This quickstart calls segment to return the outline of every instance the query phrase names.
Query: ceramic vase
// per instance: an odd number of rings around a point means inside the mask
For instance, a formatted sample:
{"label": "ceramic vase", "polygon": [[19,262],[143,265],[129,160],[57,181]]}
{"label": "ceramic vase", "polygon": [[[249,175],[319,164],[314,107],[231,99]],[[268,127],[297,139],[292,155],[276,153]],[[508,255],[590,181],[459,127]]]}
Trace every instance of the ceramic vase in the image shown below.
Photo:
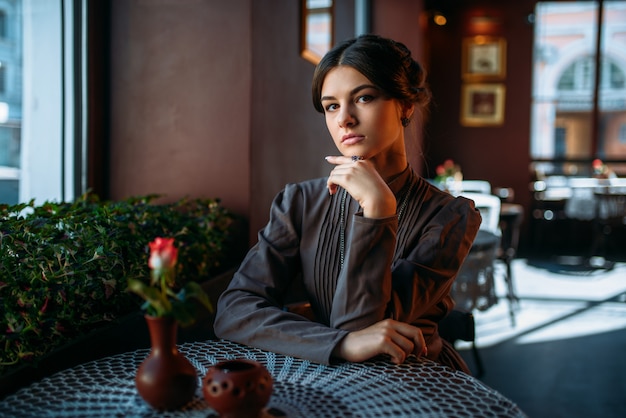
{"label": "ceramic vase", "polygon": [[175,319],[166,317],[157,317],[145,316],[150,335],[151,349],[149,356],[143,361],[136,372],[135,383],[140,396],[152,407],[159,410],[173,410],[182,407],[193,399],[197,385],[197,373],[194,367],[187,358],[178,351],[176,344],[177,339],[178,323]]}
{"label": "ceramic vase", "polygon": [[270,399],[273,387],[273,380],[269,372],[262,364],[255,361],[244,359],[237,359],[220,362],[210,368],[203,379],[203,385],[202,389],[204,397],[208,404],[223,418],[256,418],[262,415],[263,409]]}

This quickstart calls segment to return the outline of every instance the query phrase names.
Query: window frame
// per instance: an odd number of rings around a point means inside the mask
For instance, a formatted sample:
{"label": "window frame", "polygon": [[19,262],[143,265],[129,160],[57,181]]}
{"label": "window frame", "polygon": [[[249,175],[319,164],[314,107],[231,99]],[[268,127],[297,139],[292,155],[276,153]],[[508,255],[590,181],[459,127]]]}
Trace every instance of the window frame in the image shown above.
{"label": "window frame", "polygon": [[[317,66],[323,55],[334,45],[334,0],[327,0],[331,6],[321,7],[309,7],[309,0],[301,0],[301,32],[300,53],[301,57]],[[328,32],[324,33],[317,33],[316,29],[309,26],[310,17],[315,15],[326,16],[328,20],[327,25]],[[315,46],[309,42],[309,38],[317,36],[324,38],[328,38],[328,43],[324,46]]]}

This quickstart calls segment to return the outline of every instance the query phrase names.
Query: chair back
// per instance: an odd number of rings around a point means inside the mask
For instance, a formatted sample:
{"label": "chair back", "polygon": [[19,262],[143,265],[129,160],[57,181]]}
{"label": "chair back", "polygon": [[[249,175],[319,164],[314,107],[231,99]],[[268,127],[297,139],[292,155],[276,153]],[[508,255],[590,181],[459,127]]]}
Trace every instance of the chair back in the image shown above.
{"label": "chair back", "polygon": [[612,193],[608,191],[605,192],[599,191],[594,192],[596,203],[596,208],[595,218],[602,221],[612,221],[616,224],[626,224],[626,193]]}
{"label": "chair back", "polygon": [[484,180],[456,180],[448,182],[445,183],[437,184],[438,187],[448,191],[451,195],[458,196],[465,193],[473,193],[492,194],[491,185],[488,181]]}
{"label": "chair back", "polygon": [[471,193],[492,194],[492,190],[491,185],[488,181],[484,180],[461,180],[461,193],[466,193],[464,192]]}
{"label": "chair back", "polygon": [[459,340],[469,342],[475,342],[475,320],[472,312],[464,311],[454,309],[445,317],[438,322],[438,331],[440,336],[451,344],[455,344]]}
{"label": "chair back", "polygon": [[480,228],[488,231],[496,235],[500,235],[499,224],[500,217],[501,201],[499,197],[489,194],[464,192],[460,194],[460,195],[474,201],[476,208],[480,211],[482,218],[482,222]]}

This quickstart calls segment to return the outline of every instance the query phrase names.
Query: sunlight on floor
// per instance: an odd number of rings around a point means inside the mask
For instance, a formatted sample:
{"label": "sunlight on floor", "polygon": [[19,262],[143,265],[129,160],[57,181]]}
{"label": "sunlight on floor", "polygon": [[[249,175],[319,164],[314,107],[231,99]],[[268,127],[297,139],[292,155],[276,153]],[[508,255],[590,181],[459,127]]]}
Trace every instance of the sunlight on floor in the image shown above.
{"label": "sunlight on floor", "polygon": [[569,338],[573,338],[618,330],[626,327],[626,304],[622,303],[606,303],[601,306],[590,308],[590,309],[579,313],[572,317],[562,320],[555,324],[521,337],[517,340],[520,344],[533,343],[544,341],[562,340]]}
{"label": "sunlight on floor", "polygon": [[[515,326],[512,326],[503,278],[499,271],[496,275],[496,292],[500,299],[498,304],[485,311],[475,311],[476,329],[476,346],[487,347],[513,338],[518,344],[525,344],[579,337],[626,328],[626,263],[619,263],[611,270],[576,271],[566,274],[562,271],[556,273],[549,270],[528,264],[526,259],[514,260],[513,271],[515,288],[520,301],[515,311]],[[460,349],[469,347],[469,344],[459,342],[456,346]]]}

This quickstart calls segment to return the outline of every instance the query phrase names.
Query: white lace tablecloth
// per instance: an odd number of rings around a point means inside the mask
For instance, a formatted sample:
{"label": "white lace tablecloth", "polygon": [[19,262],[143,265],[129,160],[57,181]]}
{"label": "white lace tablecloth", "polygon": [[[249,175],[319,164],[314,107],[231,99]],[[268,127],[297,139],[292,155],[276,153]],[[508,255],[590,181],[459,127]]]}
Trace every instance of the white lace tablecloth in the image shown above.
{"label": "white lace tablecloth", "polygon": [[74,367],[55,374],[18,391],[0,401],[0,417],[193,417],[217,417],[215,413],[202,398],[201,379],[211,365],[226,359],[245,358],[258,361],[265,365],[274,378],[274,389],[266,411],[268,416],[289,417],[525,417],[524,413],[510,400],[472,377],[427,360],[411,358],[404,364],[397,365],[381,360],[358,363],[345,363],[329,366],[322,365],[225,341],[206,341],[179,345],[179,350],[197,367],[199,383],[195,399],[179,411],[161,412],[151,409],[137,393],[134,381],[136,369],[149,353],[144,349],[105,358]]}

